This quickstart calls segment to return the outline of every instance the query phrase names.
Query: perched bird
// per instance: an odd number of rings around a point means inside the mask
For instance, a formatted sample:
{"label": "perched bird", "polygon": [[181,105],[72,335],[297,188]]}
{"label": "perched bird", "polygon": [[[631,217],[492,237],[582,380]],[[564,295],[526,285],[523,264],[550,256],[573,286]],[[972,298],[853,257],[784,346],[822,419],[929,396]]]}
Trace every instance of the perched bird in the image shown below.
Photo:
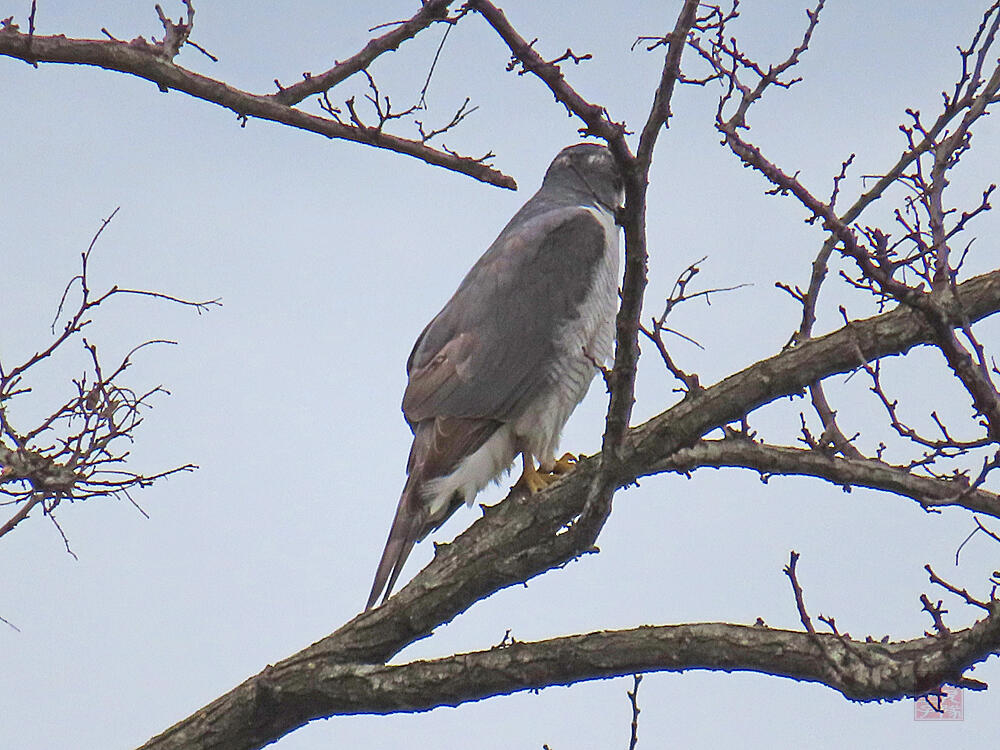
{"label": "perched bird", "polygon": [[414,435],[407,466],[407,477],[366,608],[373,607],[384,587],[387,599],[413,545],[443,524],[461,504],[471,504],[479,491],[509,468],[519,454],[524,468],[517,485],[532,493],[538,492],[571,467],[571,455],[556,461],[555,452],[565,422],[586,393],[596,371],[612,353],[619,264],[619,233],[614,214],[623,199],[622,180],[608,148],[590,143],[565,147],[549,166],[539,191],[519,210],[462,281],[456,292],[419,336],[407,362],[408,382],[401,407]]}

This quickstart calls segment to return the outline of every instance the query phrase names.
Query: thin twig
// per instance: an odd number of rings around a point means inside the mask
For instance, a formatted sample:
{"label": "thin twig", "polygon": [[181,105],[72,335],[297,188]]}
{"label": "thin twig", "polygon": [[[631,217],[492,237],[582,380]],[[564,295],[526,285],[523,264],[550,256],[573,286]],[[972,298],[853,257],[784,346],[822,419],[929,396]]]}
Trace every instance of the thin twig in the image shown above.
{"label": "thin twig", "polygon": [[797,609],[799,614],[800,620],[808,633],[815,634],[816,632],[805,606],[803,592],[801,587],[797,579],[796,568],[800,555],[794,550],[790,552],[790,559],[789,564],[784,567],[783,571],[790,581],[795,599]]}
{"label": "thin twig", "polygon": [[631,707],[632,714],[630,738],[628,750],[635,750],[637,743],[638,720],[640,712],[637,701],[638,690],[642,680],[642,675],[637,673],[633,677],[633,689],[627,692]]}

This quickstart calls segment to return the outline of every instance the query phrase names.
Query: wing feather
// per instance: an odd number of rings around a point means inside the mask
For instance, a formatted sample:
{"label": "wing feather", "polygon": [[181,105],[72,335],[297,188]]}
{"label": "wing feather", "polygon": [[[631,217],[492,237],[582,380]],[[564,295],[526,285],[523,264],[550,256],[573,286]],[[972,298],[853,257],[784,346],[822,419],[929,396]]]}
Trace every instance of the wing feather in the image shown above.
{"label": "wing feather", "polygon": [[515,416],[545,384],[541,378],[545,363],[555,356],[558,325],[578,316],[578,305],[592,280],[591,270],[601,260],[607,241],[602,224],[590,211],[579,207],[557,207],[526,220],[515,233],[506,228],[468,274],[451,299],[419,336],[407,364],[409,380],[403,400],[403,411],[411,426],[428,418],[440,416],[505,420]]}

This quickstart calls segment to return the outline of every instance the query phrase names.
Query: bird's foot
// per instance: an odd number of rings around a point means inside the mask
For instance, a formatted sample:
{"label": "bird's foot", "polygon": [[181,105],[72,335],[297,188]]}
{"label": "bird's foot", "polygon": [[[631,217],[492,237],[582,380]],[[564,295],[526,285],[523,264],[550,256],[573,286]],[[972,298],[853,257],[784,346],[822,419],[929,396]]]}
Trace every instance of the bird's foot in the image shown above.
{"label": "bird's foot", "polygon": [[575,469],[580,457],[567,452],[560,458],[554,462],[553,467],[550,473],[560,476],[568,474]]}
{"label": "bird's foot", "polygon": [[567,452],[559,459],[553,462],[551,468],[540,467],[536,469],[530,460],[525,462],[523,471],[521,476],[515,484],[513,489],[525,490],[530,494],[537,494],[574,469],[579,458]]}
{"label": "bird's foot", "polygon": [[556,474],[541,472],[535,468],[530,461],[525,466],[520,477],[515,484],[512,489],[525,491],[529,494],[533,495],[538,493],[545,489],[558,478]]}

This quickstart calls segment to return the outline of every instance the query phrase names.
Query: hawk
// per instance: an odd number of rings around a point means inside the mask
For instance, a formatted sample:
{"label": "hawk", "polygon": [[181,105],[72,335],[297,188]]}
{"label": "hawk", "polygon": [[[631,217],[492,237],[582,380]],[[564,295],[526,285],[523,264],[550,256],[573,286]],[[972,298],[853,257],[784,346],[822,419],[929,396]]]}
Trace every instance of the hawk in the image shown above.
{"label": "hawk", "polygon": [[414,435],[407,465],[407,477],[365,610],[372,608],[384,588],[386,600],[414,544],[442,525],[462,503],[471,505],[479,491],[506,471],[520,454],[524,470],[516,485],[535,494],[571,468],[572,456],[554,457],[563,426],[588,389],[598,366],[612,355],[619,266],[619,234],[614,215],[623,198],[622,179],[608,148],[587,142],[562,149],[550,165],[539,190],[518,211],[462,281],[454,295],[420,334],[407,361],[408,382],[402,401],[403,414]]}

